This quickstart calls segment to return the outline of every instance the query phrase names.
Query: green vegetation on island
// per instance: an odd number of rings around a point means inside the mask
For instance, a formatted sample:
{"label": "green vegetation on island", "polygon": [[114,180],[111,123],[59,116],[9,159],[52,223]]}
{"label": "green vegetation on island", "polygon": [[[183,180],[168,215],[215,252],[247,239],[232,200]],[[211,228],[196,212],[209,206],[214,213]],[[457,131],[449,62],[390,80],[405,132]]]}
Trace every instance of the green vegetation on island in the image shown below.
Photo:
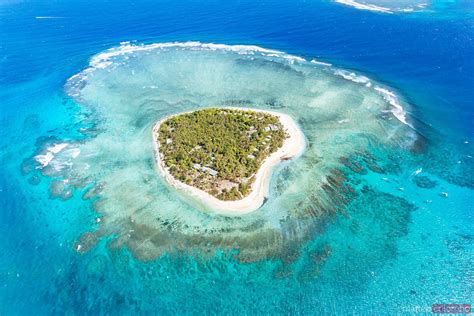
{"label": "green vegetation on island", "polygon": [[162,122],[159,128],[157,137],[159,144],[160,156],[171,175],[180,181],[200,189],[222,200],[238,200],[248,195],[256,172],[267,157],[281,147],[287,135],[278,117],[267,113],[249,110],[242,110],[223,108],[210,108],[173,116]]}

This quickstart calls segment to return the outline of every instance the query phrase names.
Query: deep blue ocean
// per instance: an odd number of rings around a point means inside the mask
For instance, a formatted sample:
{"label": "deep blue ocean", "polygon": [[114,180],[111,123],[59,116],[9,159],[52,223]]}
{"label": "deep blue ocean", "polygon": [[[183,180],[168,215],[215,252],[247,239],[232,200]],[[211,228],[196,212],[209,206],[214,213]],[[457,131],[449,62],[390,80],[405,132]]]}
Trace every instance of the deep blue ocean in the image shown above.
{"label": "deep blue ocean", "polygon": [[[42,1],[2,0],[0,4],[0,139],[1,161],[0,184],[0,315],[171,314],[395,314],[431,313],[431,304],[445,303],[474,304],[474,4],[469,1],[436,1],[428,9],[410,13],[398,12],[391,14],[362,10],[330,1],[285,0],[171,1]],[[254,45],[326,63],[364,75],[391,88],[410,108],[411,120],[424,140],[422,152],[388,159],[401,164],[385,175],[371,171],[354,175],[351,181],[360,184],[360,194],[306,240],[293,245],[298,259],[286,261],[271,256],[244,263],[222,249],[206,257],[182,250],[147,259],[140,258],[125,245],[113,247],[115,233],[101,234],[87,252],[78,251],[77,242],[85,232],[100,230],[99,214],[93,201],[82,198],[82,192],[73,191],[71,198],[59,199],[53,195],[47,176],[31,177],[25,171],[24,161],[35,155],[46,141],[52,139],[81,140],[74,124],[82,105],[67,93],[65,86],[68,79],[87,67],[92,56],[128,41],[139,44],[196,41],[207,43]],[[371,154],[385,158],[385,153],[375,148]],[[246,247],[235,242],[235,248]]]}

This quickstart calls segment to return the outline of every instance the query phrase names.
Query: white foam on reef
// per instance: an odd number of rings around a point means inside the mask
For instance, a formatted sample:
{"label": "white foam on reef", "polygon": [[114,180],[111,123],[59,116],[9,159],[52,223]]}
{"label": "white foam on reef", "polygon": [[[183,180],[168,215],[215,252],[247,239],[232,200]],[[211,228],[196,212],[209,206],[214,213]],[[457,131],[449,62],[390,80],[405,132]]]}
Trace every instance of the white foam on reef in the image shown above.
{"label": "white foam on reef", "polygon": [[[289,64],[297,63],[307,63],[306,59],[277,50],[263,48],[255,45],[233,45],[209,43],[203,43],[198,41],[178,42],[171,42],[147,44],[135,44],[129,41],[119,43],[120,46],[111,48],[92,57],[90,61],[90,67],[75,75],[69,78],[67,84],[69,88],[69,94],[74,97],[79,96],[80,92],[80,83],[85,81],[89,75],[97,69],[105,69],[113,65],[116,57],[124,56],[128,60],[129,55],[133,55],[137,52],[150,51],[162,49],[174,49],[178,48],[196,50],[223,51],[227,51],[245,55],[252,55],[259,54],[266,57],[273,57],[286,59]],[[412,127],[407,121],[407,114],[397,97],[393,92],[375,85],[375,89],[393,108],[391,112],[397,119],[404,124]],[[352,82],[363,84],[370,89],[374,85],[368,77],[349,71],[341,69],[335,69],[334,74]],[[332,64],[322,62],[312,59],[310,63],[328,67],[332,67]],[[383,8],[372,5],[361,5],[373,8]],[[336,0],[338,1],[355,2],[350,0]]]}
{"label": "white foam on reef", "polygon": [[91,59],[90,64],[92,67],[102,69],[111,65],[111,60],[115,57],[142,51],[148,51],[157,49],[176,48],[183,48],[201,50],[208,50],[212,51],[221,50],[235,52],[241,54],[253,54],[256,52],[273,56],[283,57],[292,60],[304,61],[304,59],[275,50],[267,49],[252,45],[229,45],[223,44],[203,43],[196,41],[191,41],[189,42],[179,42],[157,43],[145,45],[135,45],[129,42],[124,42],[118,47],[113,47],[102,53],[96,55]]}
{"label": "white foam on reef", "polygon": [[[124,56],[128,60],[128,55],[132,55],[137,52],[150,51],[160,49],[180,48],[184,49],[217,51],[219,50],[233,52],[244,55],[249,55],[260,54],[266,57],[272,57],[283,58],[287,60],[289,64],[293,64],[294,62],[303,63],[307,62],[304,58],[286,53],[278,50],[268,49],[253,45],[234,45],[207,43],[203,43],[198,41],[180,42],[172,42],[148,44],[135,44],[128,41],[126,42],[121,42],[120,46],[111,48],[92,57],[90,61],[90,67],[73,76],[68,79],[69,92],[71,96],[79,96],[80,92],[78,88],[79,84],[87,79],[88,75],[97,69],[105,69],[113,65],[115,57]],[[412,127],[407,121],[407,113],[394,93],[385,88],[376,85],[374,89],[393,107],[391,111],[396,118],[405,125]],[[374,85],[368,77],[349,71],[341,69],[335,69],[334,74],[352,82],[363,84],[370,89]],[[332,64],[322,62],[312,59],[310,63],[328,67],[332,67]],[[378,6],[368,5],[362,5],[373,8]],[[347,0],[337,0],[338,2]],[[355,2],[350,0],[346,2]]]}
{"label": "white foam on reef", "polygon": [[43,169],[48,166],[57,172],[62,171],[65,167],[73,165],[71,160],[78,157],[81,151],[80,149],[68,143],[55,143],[44,150],[42,154],[36,155],[34,158],[38,163],[37,169]]}
{"label": "white foam on reef", "polygon": [[[387,13],[390,14],[398,12],[403,13],[411,13],[417,11],[423,10],[427,8],[429,4],[423,2],[419,3],[420,0],[379,0],[378,1],[372,0],[373,1],[365,0],[333,0],[336,2],[345,5],[350,6],[357,9],[363,10],[367,10],[375,12]],[[377,4],[371,3],[366,2],[377,2]]]}
{"label": "white foam on reef", "polygon": [[51,146],[46,148],[46,150],[44,154],[37,155],[36,154],[35,159],[43,168],[49,165],[49,164],[53,159],[56,156],[53,154],[56,154],[60,152],[69,145],[67,144],[69,143],[58,143],[60,144],[55,144]]}
{"label": "white foam on reef", "polygon": [[232,45],[208,43],[203,43],[196,41],[191,41],[187,42],[173,42],[136,45],[130,42],[121,42],[120,46],[111,48],[92,57],[90,61],[90,68],[74,76],[69,79],[76,79],[81,76],[87,75],[91,70],[91,68],[104,69],[112,65],[115,57],[131,54],[138,52],[149,51],[159,49],[176,48],[217,51],[217,50],[234,52],[245,55],[259,53],[265,56],[272,57],[277,57],[284,58],[291,63],[296,62],[306,62],[304,58],[276,50],[268,49],[253,45]]}
{"label": "white foam on reef", "polygon": [[351,6],[358,9],[374,11],[386,13],[390,13],[389,14],[393,13],[390,8],[380,6],[371,4],[365,4],[357,2],[353,0],[334,0],[338,3],[340,3],[346,5]]}
{"label": "white foam on reef", "polygon": [[316,64],[330,67],[331,65],[332,67],[332,64],[319,61],[315,59],[312,59],[311,62],[312,64]]}
{"label": "white foam on reef", "polygon": [[45,167],[51,162],[54,157],[54,156],[51,152],[47,152],[47,153],[41,155],[37,155],[36,154],[35,159],[39,164],[40,162],[41,167]]}
{"label": "white foam on reef", "polygon": [[78,86],[87,79],[87,77],[97,69],[105,69],[113,65],[115,57],[125,56],[125,59],[129,59],[127,55],[132,55],[138,52],[151,51],[159,49],[167,49],[178,48],[195,50],[224,51],[234,52],[243,55],[253,55],[257,53],[267,57],[274,57],[283,58],[287,60],[290,65],[296,62],[307,62],[304,58],[276,50],[268,49],[253,45],[234,45],[207,43],[202,43],[198,41],[178,42],[173,42],[146,44],[135,44],[128,41],[126,42],[121,42],[120,46],[111,48],[92,57],[89,63],[89,67],[77,74],[69,78],[66,84],[70,95],[74,97],[78,97],[80,93]]}
{"label": "white foam on reef", "polygon": [[48,148],[49,151],[56,154],[57,153],[58,153],[68,146],[68,143],[59,143],[61,144],[56,144],[53,146]]}
{"label": "white foam on reef", "polygon": [[337,69],[334,73],[337,75],[342,77],[347,80],[352,81],[356,83],[360,83],[365,84],[369,87],[371,86],[371,83],[369,78],[365,76],[361,75],[358,75],[353,72],[350,72],[345,70]]}
{"label": "white foam on reef", "polygon": [[407,114],[405,110],[394,93],[384,88],[375,85],[374,90],[375,90],[380,93],[387,102],[391,105],[392,105],[392,113],[399,121],[408,126],[413,127],[412,125],[407,122]]}
{"label": "white foam on reef", "polygon": [[[385,88],[379,86],[375,86],[373,89],[379,93],[384,99],[388,103],[392,106],[391,112],[399,121],[408,126],[413,127],[407,120],[407,113],[395,93]],[[336,69],[334,74],[341,77],[345,79],[356,83],[363,84],[370,89],[373,86],[372,81],[368,77],[344,70],[340,69]]]}

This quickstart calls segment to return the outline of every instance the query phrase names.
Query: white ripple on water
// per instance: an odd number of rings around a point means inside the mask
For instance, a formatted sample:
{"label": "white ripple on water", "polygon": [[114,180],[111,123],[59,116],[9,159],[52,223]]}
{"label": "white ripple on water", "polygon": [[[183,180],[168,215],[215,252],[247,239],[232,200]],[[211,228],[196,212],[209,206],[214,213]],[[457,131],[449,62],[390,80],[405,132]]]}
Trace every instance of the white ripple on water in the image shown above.
{"label": "white ripple on water", "polygon": [[48,166],[55,156],[54,155],[58,153],[68,146],[68,143],[58,143],[46,148],[45,153],[41,154],[35,156],[36,161],[41,165],[41,168]]}
{"label": "white ripple on water", "polygon": [[[114,63],[115,58],[125,56],[125,60],[131,55],[142,52],[171,48],[176,48],[197,50],[224,51],[234,52],[243,55],[259,53],[264,56],[269,57],[283,58],[291,64],[295,62],[305,63],[307,59],[279,51],[252,45],[232,45],[195,42],[181,42],[159,43],[144,45],[135,45],[129,42],[121,42],[120,46],[111,48],[104,52],[93,56],[90,61],[90,67],[68,79],[69,87],[78,86],[78,82],[85,81],[90,73],[98,69],[105,69],[111,66],[116,66],[120,63]],[[412,127],[407,121],[407,114],[401,103],[395,93],[385,88],[378,86],[373,88],[384,96],[384,97],[393,107],[392,114],[403,123]],[[351,72],[342,69],[334,68],[334,74],[348,80],[358,83],[365,84],[368,88],[372,87],[372,82],[368,77]],[[321,62],[314,59],[310,63],[321,66],[332,67],[332,64]],[[70,94],[73,96],[78,96],[78,92],[71,89]]]}
{"label": "white ripple on water", "polygon": [[380,6],[372,4],[365,4],[351,0],[335,0],[336,2],[350,6],[359,9],[387,13],[393,13],[390,8]]}
{"label": "white ripple on water", "polygon": [[388,14],[392,14],[396,12],[408,13],[425,9],[428,7],[428,3],[425,2],[425,0],[370,0],[372,1],[364,0],[333,0],[337,3],[343,4],[361,10],[366,10],[370,11],[383,13]]}

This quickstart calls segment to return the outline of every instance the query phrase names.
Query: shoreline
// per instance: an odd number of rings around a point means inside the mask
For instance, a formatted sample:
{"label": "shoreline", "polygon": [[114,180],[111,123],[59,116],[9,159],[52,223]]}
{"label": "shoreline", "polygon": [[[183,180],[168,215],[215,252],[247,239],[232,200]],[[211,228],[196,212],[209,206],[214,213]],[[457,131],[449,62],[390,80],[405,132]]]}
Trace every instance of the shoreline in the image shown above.
{"label": "shoreline", "polygon": [[242,199],[233,201],[226,201],[220,200],[204,191],[175,179],[167,170],[161,158],[159,150],[160,145],[156,136],[160,126],[164,121],[174,116],[180,115],[192,112],[196,110],[190,111],[182,112],[168,116],[160,120],[153,126],[152,133],[154,148],[155,161],[161,174],[163,175],[167,183],[176,189],[183,192],[186,198],[191,198],[193,202],[197,202],[207,211],[211,211],[219,214],[230,215],[240,215],[249,213],[261,207],[268,195],[271,172],[274,166],[282,161],[289,160],[298,156],[302,153],[305,147],[304,135],[294,120],[286,114],[270,111],[250,108],[228,107],[217,107],[222,108],[244,110],[267,113],[278,117],[288,135],[280,149],[273,153],[265,159],[255,175],[255,181],[251,184],[251,193]]}

